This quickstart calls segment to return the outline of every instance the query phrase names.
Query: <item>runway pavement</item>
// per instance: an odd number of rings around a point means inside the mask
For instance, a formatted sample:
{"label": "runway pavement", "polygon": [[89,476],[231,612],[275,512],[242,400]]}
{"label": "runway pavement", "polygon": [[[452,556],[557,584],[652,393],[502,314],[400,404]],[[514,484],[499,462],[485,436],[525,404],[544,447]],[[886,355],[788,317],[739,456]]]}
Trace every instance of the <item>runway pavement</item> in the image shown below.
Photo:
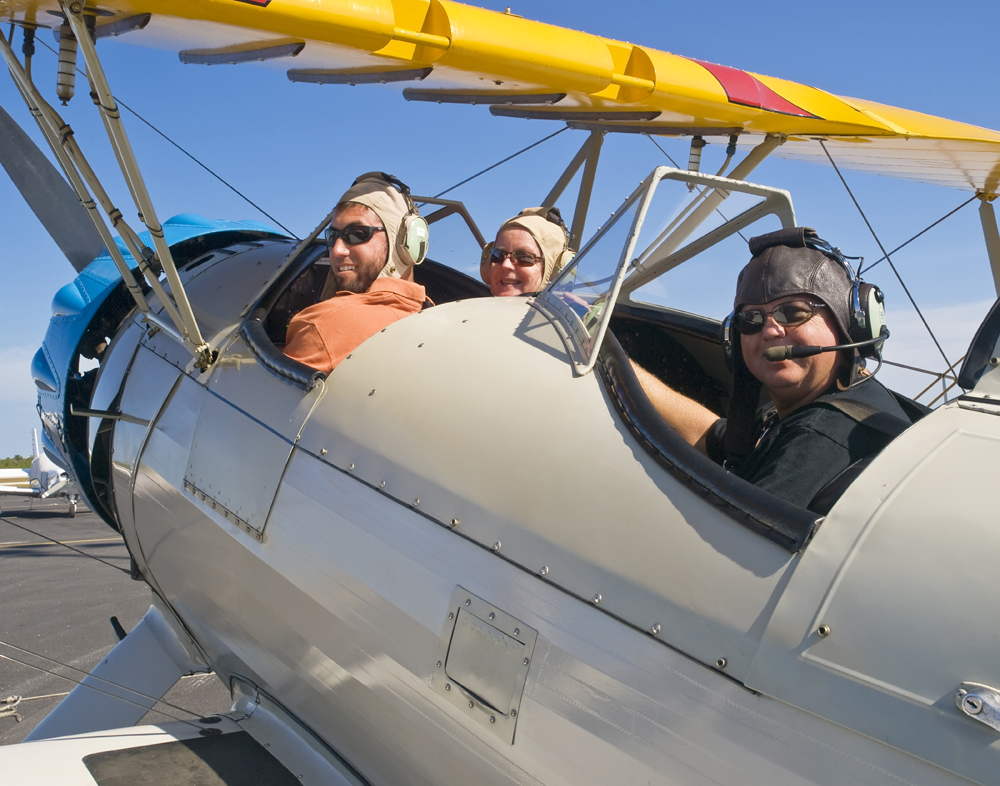
{"label": "runway pavement", "polygon": [[[78,681],[118,642],[109,618],[116,616],[126,631],[138,623],[150,605],[151,593],[147,584],[129,578],[130,559],[121,536],[82,505],[73,519],[68,516],[68,504],[61,500],[36,500],[0,497],[0,708],[0,745],[20,742]],[[213,674],[184,678],[163,698],[172,704],[190,710],[189,715],[162,704],[156,706],[172,717],[153,710],[141,723],[151,723],[202,716],[230,710],[229,690]],[[3,716],[5,697],[21,696],[17,709],[22,721]]]}

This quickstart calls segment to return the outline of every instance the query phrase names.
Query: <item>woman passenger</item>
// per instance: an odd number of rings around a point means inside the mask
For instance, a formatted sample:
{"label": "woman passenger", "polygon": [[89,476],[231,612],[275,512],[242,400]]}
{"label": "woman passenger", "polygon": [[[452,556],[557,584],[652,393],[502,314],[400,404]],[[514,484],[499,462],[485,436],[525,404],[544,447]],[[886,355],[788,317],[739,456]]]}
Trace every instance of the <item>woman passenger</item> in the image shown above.
{"label": "woman passenger", "polygon": [[480,270],[483,281],[490,285],[492,295],[497,297],[525,295],[541,291],[574,255],[569,248],[569,232],[557,208],[536,207],[527,209],[502,224],[493,243],[487,244],[483,251]]}

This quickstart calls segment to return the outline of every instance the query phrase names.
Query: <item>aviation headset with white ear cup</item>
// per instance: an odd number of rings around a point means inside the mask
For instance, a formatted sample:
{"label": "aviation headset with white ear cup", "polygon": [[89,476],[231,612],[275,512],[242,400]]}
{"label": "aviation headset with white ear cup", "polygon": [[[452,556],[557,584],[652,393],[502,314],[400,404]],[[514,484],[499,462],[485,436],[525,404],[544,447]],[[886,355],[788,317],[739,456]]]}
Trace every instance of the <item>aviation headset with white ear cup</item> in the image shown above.
{"label": "aviation headset with white ear cup", "polygon": [[429,226],[426,220],[419,214],[411,196],[409,187],[393,175],[377,171],[361,175],[354,181],[354,185],[365,180],[381,180],[395,187],[402,195],[407,205],[408,211],[402,219],[396,235],[396,250],[402,262],[408,265],[418,265],[424,261],[427,255],[429,243]]}
{"label": "aviation headset with white ear cup", "polygon": [[[848,305],[849,319],[848,329],[850,342],[862,342],[877,338],[885,326],[884,307],[884,295],[876,285],[862,281],[855,272],[847,259],[855,259],[863,262],[863,257],[846,257],[839,248],[835,248],[823,239],[806,237],[806,246],[819,251],[842,266],[851,284],[850,301]],[[863,356],[873,356],[870,346],[860,350]]]}
{"label": "aviation headset with white ear cup", "polygon": [[[884,314],[884,295],[876,285],[860,280],[847,259],[855,259],[863,261],[863,257],[847,257],[837,248],[832,247],[829,242],[817,237],[807,235],[804,240],[804,246],[819,251],[836,262],[843,268],[851,286],[848,305],[848,338],[850,343],[871,342],[882,334],[883,328],[887,331]],[[731,365],[733,354],[733,321],[736,314],[733,310],[721,325],[721,336],[727,362]],[[862,357],[879,357],[880,344],[870,343],[866,346],[857,349]]]}

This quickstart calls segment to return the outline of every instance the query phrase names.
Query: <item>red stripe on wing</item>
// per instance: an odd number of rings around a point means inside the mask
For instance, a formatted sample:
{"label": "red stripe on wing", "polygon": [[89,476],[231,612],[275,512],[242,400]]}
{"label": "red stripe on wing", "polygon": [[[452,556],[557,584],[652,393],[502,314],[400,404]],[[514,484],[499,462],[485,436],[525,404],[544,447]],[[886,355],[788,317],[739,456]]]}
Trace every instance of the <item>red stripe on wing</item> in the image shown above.
{"label": "red stripe on wing", "polygon": [[813,118],[817,116],[797,106],[781,96],[748,73],[738,69],[706,62],[690,58],[714,75],[725,91],[730,102],[737,104],[789,115]]}

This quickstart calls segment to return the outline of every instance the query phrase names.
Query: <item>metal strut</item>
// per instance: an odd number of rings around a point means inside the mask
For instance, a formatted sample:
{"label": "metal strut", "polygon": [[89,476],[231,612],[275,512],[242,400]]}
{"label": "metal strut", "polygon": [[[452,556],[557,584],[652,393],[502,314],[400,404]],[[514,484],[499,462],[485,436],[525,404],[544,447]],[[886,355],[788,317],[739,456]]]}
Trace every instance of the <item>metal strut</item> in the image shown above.
{"label": "metal strut", "polygon": [[150,268],[150,262],[155,260],[155,254],[142,243],[138,236],[124,220],[120,211],[113,203],[74,138],[72,129],[42,97],[30,77],[17,60],[7,39],[0,32],[0,52],[20,93],[78,198],[85,209],[144,319],[154,324],[183,345],[191,346],[172,326],[166,324],[152,313],[140,287],[105,223],[88,188],[92,189],[97,200],[136,262],[143,277],[160,299],[171,321],[176,325],[182,325],[181,317],[170,295],[159,282],[157,273]]}
{"label": "metal strut", "polygon": [[553,207],[580,168],[584,165],[584,171],[581,181],[574,213],[569,247],[575,252],[579,250],[589,209],[596,172],[604,137],[604,131],[597,129],[591,131],[588,138],[542,202],[543,207]]}
{"label": "metal strut", "polygon": [[41,97],[30,78],[15,57],[9,42],[0,31],[0,53],[8,66],[15,84],[66,176],[95,227],[138,307],[145,314],[149,312],[149,307],[138,284],[98,211],[84,181],[100,186],[72,138],[72,131]]}
{"label": "metal strut", "polygon": [[994,208],[992,203],[997,198],[996,194],[980,193],[976,195],[981,201],[979,212],[987,251],[997,293],[1000,297],[1000,231],[998,231]]}
{"label": "metal strut", "polygon": [[140,215],[153,240],[157,258],[169,282],[177,315],[175,322],[185,343],[195,356],[197,368],[204,369],[212,364],[212,351],[202,336],[156,214],[126,132],[116,103],[96,51],[96,46],[88,30],[84,16],[84,4],[78,0],[70,3],[60,0],[60,5],[77,40],[87,68],[88,77],[119,165]]}

